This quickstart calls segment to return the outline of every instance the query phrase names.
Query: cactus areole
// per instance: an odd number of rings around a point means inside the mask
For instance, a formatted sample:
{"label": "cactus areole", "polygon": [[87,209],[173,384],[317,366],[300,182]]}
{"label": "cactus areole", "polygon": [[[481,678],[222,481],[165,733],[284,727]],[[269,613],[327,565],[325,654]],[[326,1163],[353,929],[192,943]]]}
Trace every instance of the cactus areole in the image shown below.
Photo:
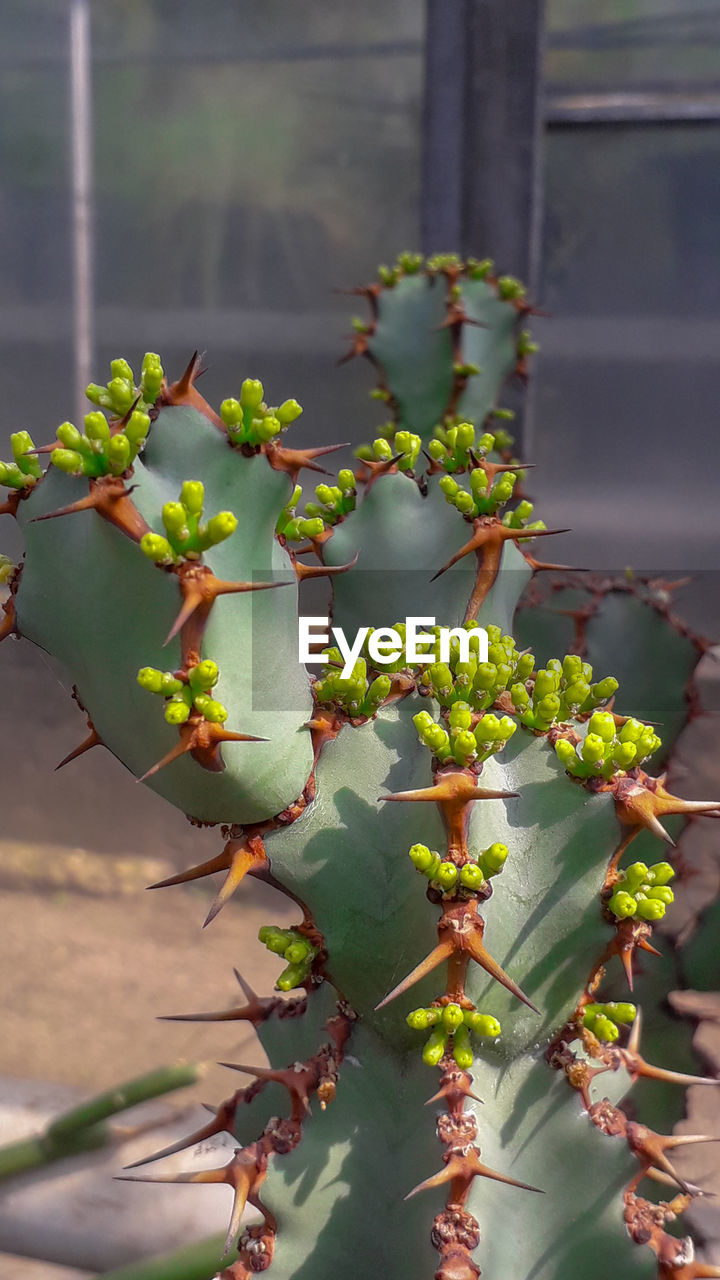
{"label": "cactus areole", "polygon": [[[631,994],[638,961],[653,963],[653,927],[673,905],[673,851],[659,842],[655,861],[630,861],[629,846],[641,832],[667,843],[666,814],[720,814],[720,802],[685,802],[647,770],[662,742],[598,657],[593,666],[582,650],[536,654],[513,638],[515,607],[533,575],[553,567],[538,551],[554,531],[535,518],[499,399],[507,379],[527,376],[529,304],[522,286],[483,261],[405,254],[363,290],[369,319],[356,322],[350,355],[366,355],[378,376],[373,396],[388,416],[374,440],[333,477],[325,464],[338,445],[306,450],[296,443],[300,406],[291,398],[272,406],[261,383],[249,377],[215,410],[199,395],[197,355],[177,381],[168,381],[157,355],[146,354],[139,376],[124,359],[113,361],[109,383],[87,388],[92,407],[83,424],[63,423],[39,448],[20,430],[0,474],[26,545],[21,565],[0,564],[8,589],[1,634],[26,636],[61,663],[89,726],[84,740],[63,764],[100,745],[197,824],[215,824],[222,839],[216,856],[163,884],[224,872],[207,924],[248,874],[265,880],[298,906],[294,927],[263,926],[257,941],[283,960],[275,998],[259,998],[239,975],[245,1003],[228,1012],[179,1016],[251,1021],[271,1065],[226,1064],[244,1080],[186,1146],[228,1130],[238,1143],[229,1164],[168,1179],[226,1184],[233,1191],[223,1278],[241,1280],[266,1269],[275,1280],[386,1276],[402,1280],[548,1280],[720,1276],[720,1270],[695,1262],[691,1240],[667,1229],[697,1192],[673,1165],[672,1148],[684,1140],[655,1132],[622,1103],[639,1077],[676,1078],[640,1056],[640,1011]],[[331,604],[320,619],[299,613],[298,584],[325,576]],[[308,502],[298,481],[308,471],[322,480]],[[131,1177],[166,1181],[161,1167]],[[619,999],[605,989],[620,979],[628,989]]]}

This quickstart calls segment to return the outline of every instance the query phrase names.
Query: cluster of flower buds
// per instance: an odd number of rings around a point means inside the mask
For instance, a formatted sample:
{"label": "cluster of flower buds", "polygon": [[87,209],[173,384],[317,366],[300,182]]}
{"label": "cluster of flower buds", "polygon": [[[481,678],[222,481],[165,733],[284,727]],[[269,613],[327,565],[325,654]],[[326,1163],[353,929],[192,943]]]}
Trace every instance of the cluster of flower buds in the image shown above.
{"label": "cluster of flower buds", "polygon": [[[470,493],[452,475],[445,475],[439,480],[439,485],[448,503],[457,509],[463,516],[471,519],[479,516],[496,515],[497,511],[511,499],[518,479],[517,472],[501,472],[491,483],[484,469],[479,466],[469,472]],[[511,527],[527,528],[529,539],[533,531],[547,528],[543,521],[536,521],[531,524],[526,524],[525,520],[518,518],[518,523]],[[524,503],[524,507],[529,507],[532,513],[532,504]]]}
{"label": "cluster of flower buds", "polygon": [[325,662],[320,677],[314,684],[314,696],[319,703],[334,704],[351,717],[373,717],[391,691],[391,680],[389,674],[381,673],[371,680],[368,676],[368,665],[365,658],[359,657],[349,677],[343,678],[344,661],[338,649],[332,648],[324,652]]}
{"label": "cluster of flower buds", "polygon": [[261,927],[258,933],[258,939],[269,951],[282,957],[287,961],[287,965],[276,981],[276,989],[287,992],[306,984],[313,962],[319,950],[311,944],[305,935],[295,929],[285,929],[272,925]]}
{"label": "cluster of flower buds", "polygon": [[220,416],[226,428],[231,444],[238,446],[245,445],[255,448],[274,439],[302,414],[302,409],[295,399],[290,399],[275,407],[269,407],[264,401],[264,386],[259,380],[245,379],[242,384],[239,400],[231,398],[224,400],[220,407]]}
{"label": "cluster of flower buds", "polygon": [[103,412],[98,410],[87,414],[84,419],[84,435],[70,422],[63,422],[57,429],[57,444],[51,454],[51,463],[62,471],[72,475],[94,478],[107,475],[120,476],[125,473],[145,446],[150,426],[149,414],[139,409],[133,409],[121,430],[112,430]]}
{"label": "cluster of flower buds", "polygon": [[282,536],[288,541],[300,542],[308,538],[318,538],[324,531],[326,526],[323,516],[317,515],[310,517],[305,517],[297,515],[297,508],[302,496],[302,489],[300,485],[296,485],[287,504],[281,511],[276,524],[276,533],[278,537]]}
{"label": "cluster of flower buds", "polygon": [[362,461],[373,463],[390,463],[394,458],[399,471],[411,473],[415,467],[422,443],[420,436],[403,429],[393,430],[392,435],[386,427],[383,436],[376,438],[371,445],[363,445],[355,450],[355,456]]}
{"label": "cluster of flower buds", "polygon": [[555,745],[556,753],[569,774],[577,778],[600,777],[608,779],[639,765],[662,745],[661,740],[651,727],[629,718],[618,730],[613,714],[605,712],[595,712],[589,721],[587,736],[576,747],[566,740],[558,740]]}
{"label": "cluster of flower buds", "polygon": [[146,353],[143,360],[139,384],[136,384],[132,368],[124,358],[118,358],[111,362],[111,378],[105,387],[91,382],[86,389],[86,395],[89,400],[100,408],[108,411],[114,417],[123,418],[133,406],[143,412],[148,410],[155,404],[161,389],[164,377],[164,372],[159,356],[154,353]]}
{"label": "cluster of flower buds", "polygon": [[224,724],[228,716],[226,708],[209,694],[219,680],[219,668],[213,660],[205,659],[189,669],[186,681],[171,672],[166,672],[150,667],[141,668],[137,676],[138,683],[143,689],[166,699],[165,719],[170,725],[180,726],[187,721],[194,710],[198,712],[210,723]]}
{"label": "cluster of flower buds", "polygon": [[[322,519],[324,528],[331,527],[346,517],[356,507],[356,490],[354,473],[349,469],[343,469],[338,473],[336,485],[319,484],[314,491],[318,502],[307,502],[306,507],[306,517]],[[289,536],[286,531],[285,536]]]}
{"label": "cluster of flower buds", "polygon": [[562,723],[569,719],[592,711],[609,700],[617,690],[618,682],[612,676],[592,684],[593,668],[589,663],[584,662],[576,655],[566,655],[562,662],[558,659],[550,659],[544,668],[536,673],[531,693],[523,686],[513,685],[510,690],[512,701],[520,715],[521,723],[545,733],[554,723]]}
{"label": "cluster of flower buds", "polygon": [[238,520],[231,511],[220,512],[203,524],[204,485],[199,481],[186,481],[182,486],[179,501],[167,503],[162,507],[162,519],[166,536],[150,531],[143,536],[140,543],[142,551],[151,560],[158,565],[177,565],[184,560],[195,561],[199,560],[203,552],[231,536],[237,528]]}
{"label": "cluster of flower buds", "polygon": [[478,717],[473,714],[470,704],[458,701],[451,706],[448,716],[448,731],[425,710],[412,717],[421,742],[431,750],[441,764],[453,762],[462,767],[468,767],[477,762],[482,763],[492,755],[501,751],[517,729],[517,723],[510,717],[505,715],[499,718],[489,712]]}
{"label": "cluster of flower buds", "polygon": [[398,255],[395,266],[380,265],[378,269],[378,276],[381,282],[388,287],[392,287],[403,275],[415,275],[423,268],[425,264],[423,255],[405,251]]}
{"label": "cluster of flower buds", "polygon": [[[460,660],[459,642],[455,636],[451,641],[449,664],[436,663],[426,668],[420,679],[420,689],[432,694],[445,708],[457,701],[467,702],[475,713],[489,709],[504,691],[517,684],[522,688],[534,669],[535,659],[531,653],[519,653],[511,636],[503,635],[500,628],[491,623],[485,627],[488,637],[488,662],[479,662],[479,640],[471,634],[469,658],[467,662]],[[470,621],[464,625],[471,631],[477,627],[477,623]]]}
{"label": "cluster of flower buds", "polygon": [[495,435],[486,432],[477,439],[475,427],[471,422],[455,417],[446,419],[441,425],[436,426],[433,437],[428,444],[427,451],[434,462],[440,465],[449,473],[471,469],[474,464],[496,448]]}
{"label": "cluster of flower buds", "polygon": [[610,1002],[604,1004],[592,1003],[585,1006],[583,1010],[582,1024],[599,1040],[612,1043],[618,1039],[620,1026],[632,1023],[636,1016],[637,1010],[634,1004],[626,1002]]}
{"label": "cluster of flower buds", "polygon": [[636,862],[621,872],[607,905],[610,910],[619,920],[636,916],[645,921],[654,922],[664,917],[667,907],[674,901],[674,894],[668,883],[676,876],[673,868],[668,862],[661,862],[648,867],[644,862]]}
{"label": "cluster of flower buds", "polygon": [[423,1049],[423,1061],[430,1066],[437,1066],[445,1054],[448,1040],[452,1037],[452,1051],[455,1062],[462,1070],[467,1070],[474,1064],[470,1036],[470,1032],[485,1038],[496,1039],[501,1033],[500,1023],[494,1016],[480,1013],[473,1009],[463,1009],[458,1003],[448,1003],[443,1005],[417,1008],[409,1013],[406,1020],[409,1027],[415,1030],[425,1031],[431,1028],[431,1033]]}
{"label": "cluster of flower buds", "polygon": [[498,841],[482,851],[475,861],[470,861],[459,868],[450,860],[443,860],[438,852],[431,850],[423,844],[415,844],[410,849],[409,856],[416,869],[422,874],[439,890],[447,894],[463,890],[473,893],[484,887],[491,877],[500,873],[508,856],[508,847]]}
{"label": "cluster of flower buds", "polygon": [[11,559],[0,552],[0,585],[5,586],[9,582],[10,578],[14,572],[16,567]]}
{"label": "cluster of flower buds", "polygon": [[42,475],[42,470],[38,458],[31,452],[35,447],[32,439],[27,431],[19,431],[11,435],[10,440],[13,457],[13,462],[0,462],[0,484],[18,490],[31,488]]}

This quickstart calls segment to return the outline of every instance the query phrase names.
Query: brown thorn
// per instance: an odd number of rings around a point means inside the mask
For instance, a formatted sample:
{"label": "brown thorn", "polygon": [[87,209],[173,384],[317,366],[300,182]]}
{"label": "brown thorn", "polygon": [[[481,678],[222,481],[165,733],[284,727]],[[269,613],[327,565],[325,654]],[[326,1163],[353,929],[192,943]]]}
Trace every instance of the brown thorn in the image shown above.
{"label": "brown thorn", "polygon": [[315,459],[349,447],[349,442],[302,450],[291,449],[273,442],[262,445],[262,451],[273,469],[285,472],[289,475],[294,485],[301,469],[309,469],[324,474],[328,474],[327,470],[315,464]]}
{"label": "brown thorn", "polygon": [[481,1162],[476,1148],[471,1146],[465,1155],[452,1154],[444,1169],[419,1184],[405,1196],[406,1201],[423,1190],[439,1187],[447,1182],[456,1182],[461,1189],[466,1183],[465,1192],[474,1176],[481,1176],[533,1192],[542,1193],[540,1189],[511,1178],[492,1169]]}
{"label": "brown thorn", "polygon": [[186,648],[198,650],[210,610],[218,597],[224,595],[260,591],[293,585],[291,581],[275,582],[231,582],[216,578],[207,567],[193,564],[182,567],[177,576],[183,598],[183,604],[164,643],[163,647],[169,643],[188,622],[196,612],[200,614],[190,636],[186,637]]}
{"label": "brown thorn", "polygon": [[134,487],[126,488],[122,477],[107,476],[90,479],[90,487],[87,495],[73,503],[40,516],[32,518],[31,523],[39,522],[89,510],[94,510],[132,540],[138,542],[150,530],[148,525],[130,499]]}
{"label": "brown thorn", "polygon": [[448,941],[439,942],[426,958],[417,965],[406,978],[399,983],[376,1007],[375,1011],[378,1011],[407,990],[431,972],[440,964],[451,956],[454,950],[452,943]]}
{"label": "brown thorn", "polygon": [[210,908],[202,927],[207,927],[216,917],[248,873],[255,873],[269,866],[263,843],[259,837],[249,839],[244,836],[229,841],[223,852],[223,857],[227,858],[229,863],[226,878]]}
{"label": "brown thorn", "polygon": [[201,373],[202,356],[195,350],[180,379],[171,384],[164,383],[157,404],[159,406],[184,406],[193,408],[205,416],[225,436],[226,429],[222,421],[209,404],[197,391],[194,384]]}
{"label": "brown thorn", "polygon": [[96,746],[104,746],[103,742],[89,719],[88,720],[88,725],[90,732],[86,738],[74,749],[67,754],[55,767],[56,772],[75,759],[79,757]]}
{"label": "brown thorn", "polygon": [[461,940],[463,947],[482,968],[509,991],[536,1013],[541,1013],[538,1009],[515,982],[508,976],[487,950],[482,941],[482,931],[478,930],[479,934],[461,935]]}
{"label": "brown thorn", "polygon": [[350,562],[342,565],[332,566],[322,565],[310,566],[294,562],[294,568],[298,581],[323,577],[328,577],[335,576],[350,571],[355,565],[359,557],[359,551]]}

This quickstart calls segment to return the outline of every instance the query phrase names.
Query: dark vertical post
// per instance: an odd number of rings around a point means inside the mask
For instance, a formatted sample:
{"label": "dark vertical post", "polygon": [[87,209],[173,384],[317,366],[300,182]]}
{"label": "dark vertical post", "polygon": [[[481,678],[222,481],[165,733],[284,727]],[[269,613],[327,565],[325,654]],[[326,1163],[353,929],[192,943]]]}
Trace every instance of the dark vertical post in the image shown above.
{"label": "dark vertical post", "polygon": [[[520,276],[534,294],[537,289],[542,207],[542,63],[544,0],[426,0],[426,54],[423,153],[422,227],[424,252],[457,251],[464,255],[494,258],[499,272]],[[524,413],[527,440],[527,404]]]}

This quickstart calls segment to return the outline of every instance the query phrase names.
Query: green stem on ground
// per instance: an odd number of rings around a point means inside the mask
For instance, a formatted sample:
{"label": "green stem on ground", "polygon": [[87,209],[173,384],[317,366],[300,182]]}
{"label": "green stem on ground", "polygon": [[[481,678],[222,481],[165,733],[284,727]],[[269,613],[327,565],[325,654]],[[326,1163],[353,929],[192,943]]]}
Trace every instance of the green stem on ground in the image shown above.
{"label": "green stem on ground", "polygon": [[103,1122],[111,1116],[162,1095],[195,1084],[205,1071],[202,1064],[182,1062],[158,1069],[120,1085],[84,1102],[64,1113],[51,1122],[43,1133],[23,1139],[0,1148],[0,1180],[40,1167],[59,1159],[104,1146],[111,1140],[112,1132]]}
{"label": "green stem on ground", "polygon": [[216,1235],[166,1255],[130,1264],[113,1271],[102,1273],[102,1280],[212,1280],[222,1265],[229,1265],[237,1256],[234,1249],[229,1256],[223,1253],[224,1239],[223,1235]]}

